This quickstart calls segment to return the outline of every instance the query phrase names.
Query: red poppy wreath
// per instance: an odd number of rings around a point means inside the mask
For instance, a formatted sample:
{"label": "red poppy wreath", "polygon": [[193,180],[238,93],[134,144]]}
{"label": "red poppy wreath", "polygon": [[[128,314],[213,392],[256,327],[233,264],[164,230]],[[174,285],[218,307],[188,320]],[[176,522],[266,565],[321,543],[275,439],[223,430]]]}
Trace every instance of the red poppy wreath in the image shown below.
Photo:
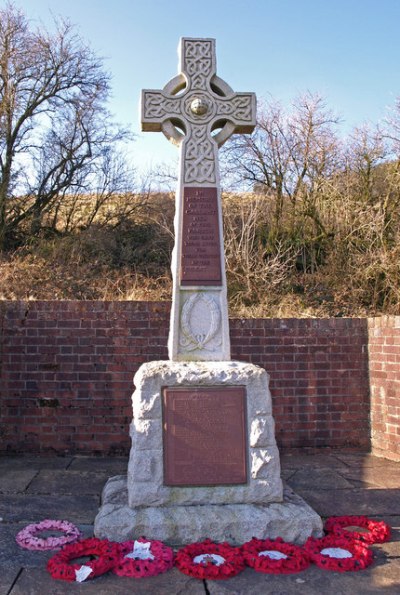
{"label": "red poppy wreath", "polygon": [[200,579],[209,579],[214,580],[223,579],[227,579],[236,575],[245,568],[245,563],[240,549],[232,546],[225,542],[220,544],[213,543],[211,540],[207,539],[205,541],[191,544],[179,550],[176,556],[175,563],[176,567],[184,574]]}
{"label": "red poppy wreath", "polygon": [[341,572],[362,570],[372,564],[373,556],[372,552],[367,545],[358,540],[334,535],[330,534],[320,539],[310,537],[304,545],[304,549],[314,563],[321,568],[328,570]]}
{"label": "red poppy wreath", "polygon": [[[118,561],[119,553],[118,544],[106,540],[102,540],[95,538],[88,538],[66,546],[58,553],[49,560],[47,564],[47,569],[53,578],[73,582],[82,582],[88,579],[92,579],[105,573],[112,569]],[[87,556],[94,558],[86,562],[71,564],[70,562],[74,559]]]}
{"label": "red poppy wreath", "polygon": [[[326,520],[324,528],[326,532],[341,536],[358,539],[368,544],[381,543],[390,540],[391,532],[390,526],[383,521],[375,521],[364,516],[339,516],[337,517],[331,517]],[[348,530],[347,527],[358,527],[367,529],[369,532],[360,532],[356,530]]]}
{"label": "red poppy wreath", "polygon": [[292,544],[286,543],[280,538],[273,540],[262,540],[255,538],[244,544],[241,548],[246,564],[258,572],[274,574],[287,574],[299,572],[308,567],[310,563],[308,556],[302,548]]}
{"label": "red poppy wreath", "polygon": [[174,555],[172,549],[161,542],[156,540],[148,540],[143,538],[133,541],[129,541],[119,544],[119,557],[112,571],[119,576],[123,576],[139,578],[158,575],[169,570],[173,565]]}

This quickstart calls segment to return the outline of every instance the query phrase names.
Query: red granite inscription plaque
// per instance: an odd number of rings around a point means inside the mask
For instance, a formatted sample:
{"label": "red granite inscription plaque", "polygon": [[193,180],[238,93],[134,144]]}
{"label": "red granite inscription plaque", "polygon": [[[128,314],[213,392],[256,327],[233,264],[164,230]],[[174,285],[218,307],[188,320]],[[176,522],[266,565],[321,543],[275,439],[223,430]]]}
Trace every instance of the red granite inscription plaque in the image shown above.
{"label": "red granite inscription plaque", "polygon": [[164,485],[173,486],[209,486],[247,483],[247,462],[246,447],[247,443],[246,420],[246,387],[234,386],[232,387],[169,387],[163,389],[163,434],[164,456]]}
{"label": "red granite inscription plaque", "polygon": [[219,287],[222,283],[219,224],[218,217],[218,195],[217,188],[211,187],[185,187],[183,201],[182,244],[181,269],[181,286],[204,285],[215,285]]}

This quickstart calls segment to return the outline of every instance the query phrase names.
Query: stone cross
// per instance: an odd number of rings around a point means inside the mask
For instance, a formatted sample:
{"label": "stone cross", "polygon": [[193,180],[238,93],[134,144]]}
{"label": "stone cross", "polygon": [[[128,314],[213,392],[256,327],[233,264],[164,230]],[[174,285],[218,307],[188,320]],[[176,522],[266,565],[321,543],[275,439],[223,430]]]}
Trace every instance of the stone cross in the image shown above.
{"label": "stone cross", "polygon": [[224,260],[222,216],[218,159],[218,149],[233,133],[251,133],[255,127],[256,109],[255,93],[235,93],[216,73],[215,39],[182,38],[179,47],[180,63],[178,73],[162,90],[142,90],[141,123],[143,131],[162,131],[169,140],[180,147],[180,161],[178,186],[176,194],[175,243],[172,259],[173,292],[170,331],[168,346],[170,359],[174,361],[221,361],[230,360],[230,350],[226,278]]}

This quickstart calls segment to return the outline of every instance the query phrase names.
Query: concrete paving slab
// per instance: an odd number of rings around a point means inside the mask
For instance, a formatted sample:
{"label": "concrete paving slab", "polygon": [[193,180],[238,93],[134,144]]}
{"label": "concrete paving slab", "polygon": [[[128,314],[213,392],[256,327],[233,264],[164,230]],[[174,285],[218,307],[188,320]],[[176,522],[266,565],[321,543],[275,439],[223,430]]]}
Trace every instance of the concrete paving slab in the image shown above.
{"label": "concrete paving slab", "polygon": [[10,591],[12,586],[16,580],[19,574],[23,570],[18,566],[13,564],[11,565],[0,565],[0,595],[8,595]]}
{"label": "concrete paving slab", "polygon": [[38,472],[38,470],[33,469],[1,469],[0,476],[0,493],[4,494],[9,493],[20,493],[24,492]]}
{"label": "concrete paving slab", "polygon": [[23,524],[11,524],[13,525],[0,526],[0,541],[1,545],[0,550],[0,568],[3,569],[11,561],[20,568],[35,567],[42,566],[55,552],[33,552],[22,548],[16,543],[15,538],[16,534],[27,525]]}
{"label": "concrete paving slab", "polygon": [[380,467],[388,469],[390,468],[395,469],[399,469],[400,463],[386,459],[375,456],[369,453],[346,453],[338,452],[336,456],[338,460],[342,461],[342,462],[351,467],[367,467],[378,468]]}
{"label": "concrete paving slab", "polygon": [[[388,522],[392,527],[392,537],[389,543],[372,546],[377,557],[371,569],[356,573],[332,573],[313,566],[303,573],[287,576],[262,575],[249,569],[229,581],[197,581],[184,576],[176,570],[154,578],[137,580],[117,577],[110,575],[84,583],[72,585],[52,579],[45,569],[46,561],[54,552],[28,552],[15,544],[15,534],[28,523],[48,518],[68,519],[83,529],[85,537],[93,535],[93,521],[97,512],[102,488],[102,477],[126,473],[127,457],[104,459],[97,457],[0,457],[0,482],[9,472],[22,471],[21,477],[10,475],[2,482],[16,492],[0,494],[0,515],[6,522],[0,522],[0,595],[55,595],[74,592],[101,595],[151,594],[156,595],[202,595],[208,593],[212,595],[238,594],[243,595],[321,595],[350,595],[400,594],[400,464],[363,453],[336,452],[284,454],[282,458],[284,477],[297,483],[296,491],[323,516],[350,514],[362,514]],[[39,471],[43,485],[47,482],[47,490],[55,490],[54,495],[25,493],[41,487],[41,483],[30,475]],[[101,485],[98,491],[89,487],[91,480]],[[92,493],[82,495],[82,484]],[[74,492],[68,495],[61,490]]]}
{"label": "concrete paving slab", "polygon": [[384,520],[392,526],[392,537],[390,542],[372,546],[375,558],[373,564],[367,569],[362,571],[342,573],[326,571],[312,565],[305,571],[292,575],[266,575],[247,569],[236,577],[227,581],[207,581],[206,585],[210,595],[262,595],[266,594],[283,595],[343,595],[355,594],[370,595],[392,595],[400,593],[400,517],[385,517]]}
{"label": "concrete paving slab", "polygon": [[55,457],[31,456],[1,455],[0,458],[0,470],[2,473],[4,469],[15,470],[20,470],[25,469],[29,470],[52,469],[67,469],[73,458],[72,456],[62,457],[63,456]]}
{"label": "concrete paving slab", "polygon": [[27,489],[27,494],[78,494],[82,495],[89,494],[99,494],[102,490],[109,477],[108,474],[101,472],[92,473],[80,471],[73,471],[49,470],[45,469],[38,472],[36,476]]}
{"label": "concrete paving slab", "polygon": [[203,581],[199,581],[185,576],[176,569],[173,569],[167,573],[153,577],[138,579],[117,576],[110,573],[101,577],[81,583],[70,583],[53,579],[44,569],[28,569],[23,571],[9,595],[38,595],[42,594],[61,595],[75,593],[89,595],[186,595],[205,595],[206,593]]}
{"label": "concrete paving slab", "polygon": [[322,467],[312,468],[314,467],[307,465],[306,466],[298,470],[289,478],[288,483],[295,491],[301,488],[307,489],[310,485],[314,485],[318,486],[318,489],[338,489],[353,488],[352,484],[343,477],[338,470]]}
{"label": "concrete paving slab", "polygon": [[[388,515],[382,515],[382,517],[378,517],[382,520],[383,520],[391,526],[392,532],[392,536],[390,542],[400,541],[400,516]],[[400,559],[399,561],[399,566],[400,564]]]}
{"label": "concrete paving slab", "polygon": [[392,595],[400,592],[400,566],[394,563],[390,564],[381,564],[378,559],[372,566],[363,571],[342,573],[323,570],[313,565],[303,572],[291,575],[272,575],[257,573],[251,569],[247,569],[236,577],[226,581],[207,581],[207,587],[210,595],[262,595],[266,594],[283,595],[345,595],[354,594],[381,595],[385,593]]}
{"label": "concrete paving slab", "polygon": [[361,467],[353,467],[340,470],[340,475],[350,482],[354,487],[377,488],[384,488],[393,489],[400,488],[400,464],[396,467],[391,467],[379,466],[375,467],[371,466]]}
{"label": "concrete paving slab", "polygon": [[85,495],[71,496],[61,495],[46,497],[35,495],[15,494],[17,495],[0,495],[0,516],[5,523],[16,522],[27,522],[25,523],[37,522],[46,518],[53,519],[66,519],[74,523],[93,524],[99,505],[99,496]]}
{"label": "concrete paving slab", "polygon": [[[11,562],[20,568],[43,567],[49,558],[53,556],[56,552],[55,550],[46,552],[32,551],[22,548],[16,543],[15,538],[18,532],[25,527],[27,523],[13,523],[10,525],[0,525],[0,578],[3,567],[4,569]],[[93,525],[78,525],[84,538],[93,536]]]}
{"label": "concrete paving slab", "polygon": [[[369,595],[383,593],[393,594],[399,592],[400,580],[400,566],[397,562],[400,552],[400,544],[395,542],[373,547],[375,558],[374,564],[365,571],[353,573],[337,573],[325,571],[313,566],[301,573],[292,575],[264,575],[248,569],[234,578],[227,581],[206,581],[209,595],[258,595],[266,593],[311,595],[330,594],[348,595],[350,593],[365,593]],[[49,593],[57,595],[73,592],[95,594],[128,594],[187,595],[203,595],[205,592],[202,581],[190,580],[175,569],[161,576],[139,580],[116,577],[110,574],[85,583],[72,585],[54,580],[45,572],[45,562],[42,567],[25,569],[9,595],[38,595],[42,593]]]}
{"label": "concrete paving slab", "polygon": [[69,469],[73,471],[99,472],[103,472],[110,476],[122,474],[127,474],[128,462],[129,457],[117,457],[113,458],[93,457],[83,457],[74,457]]}
{"label": "concrete paving slab", "polygon": [[369,482],[364,480],[360,480],[356,479],[350,475],[350,476],[346,478],[349,483],[351,483],[353,488],[358,489],[379,489],[381,486],[374,482]]}
{"label": "concrete paving slab", "polygon": [[400,489],[387,490],[379,489],[362,489],[342,490],[336,489],[324,490],[316,489],[314,490],[297,488],[297,493],[303,497],[307,503],[323,517],[347,515],[364,515],[369,516],[396,515],[400,515]]}
{"label": "concrete paving slab", "polygon": [[281,453],[280,459],[282,468],[302,468],[305,466],[310,466],[316,468],[321,466],[325,468],[341,468],[346,466],[346,464],[330,451],[329,452],[305,454],[301,453]]}
{"label": "concrete paving slab", "polygon": [[291,469],[285,468],[287,469],[281,469],[281,475],[282,479],[286,481],[292,477],[297,471],[297,469]]}

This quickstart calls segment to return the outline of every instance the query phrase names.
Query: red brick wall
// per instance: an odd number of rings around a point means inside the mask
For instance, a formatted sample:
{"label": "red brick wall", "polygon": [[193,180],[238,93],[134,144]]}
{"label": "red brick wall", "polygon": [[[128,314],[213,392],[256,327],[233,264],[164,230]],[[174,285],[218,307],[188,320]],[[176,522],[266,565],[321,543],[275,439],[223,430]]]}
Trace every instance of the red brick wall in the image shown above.
{"label": "red brick wall", "polygon": [[[169,303],[55,301],[51,302],[4,302],[0,304],[1,339],[0,348],[1,379],[0,400],[1,410],[0,451],[115,454],[128,452],[130,445],[128,429],[131,418],[132,377],[142,362],[167,358],[166,346],[169,321]],[[359,319],[232,319],[231,324],[232,358],[263,366],[270,373],[273,404],[278,444],[282,447],[350,446],[365,449],[369,447],[369,398],[367,349],[368,337],[367,321]]]}
{"label": "red brick wall", "polygon": [[356,447],[367,449],[370,445],[368,368],[367,349],[367,321],[362,319],[247,319],[231,321],[232,356],[262,366],[269,372],[277,441],[282,447]]}
{"label": "red brick wall", "polygon": [[369,360],[371,404],[371,423],[372,453],[396,460],[400,460],[400,316],[369,319]]}

